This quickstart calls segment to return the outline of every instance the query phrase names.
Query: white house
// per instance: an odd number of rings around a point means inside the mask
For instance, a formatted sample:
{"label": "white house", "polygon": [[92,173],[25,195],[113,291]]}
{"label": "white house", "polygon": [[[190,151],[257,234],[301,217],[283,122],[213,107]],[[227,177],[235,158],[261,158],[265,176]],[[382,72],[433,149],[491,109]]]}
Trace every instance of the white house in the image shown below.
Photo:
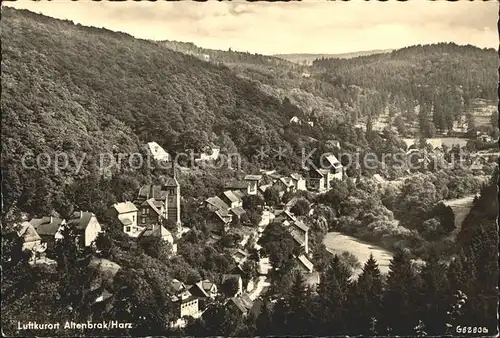
{"label": "white house", "polygon": [[306,180],[300,174],[296,173],[292,173],[290,176],[292,180],[292,182],[294,186],[294,191],[305,191],[307,190],[306,185]]}
{"label": "white house", "polygon": [[250,195],[256,195],[258,192],[259,183],[262,179],[262,175],[246,175],[244,179],[244,180],[248,182],[248,187],[247,194]]}
{"label": "white house", "polygon": [[67,225],[77,231],[81,237],[82,243],[84,246],[88,246],[92,245],[95,241],[99,233],[102,231],[101,226],[96,217],[93,213],[80,211],[74,213],[71,219],[67,221]]}
{"label": "white house", "polygon": [[122,223],[123,227],[123,231],[128,235],[132,237],[138,237],[141,232],[146,228],[138,225],[138,209],[132,202],[128,201],[127,202],[117,203],[112,206],[108,213],[109,215],[117,218]]}
{"label": "white house", "polygon": [[146,147],[148,152],[155,160],[162,161],[170,161],[171,159],[170,155],[157,143],[155,142],[149,142]]}

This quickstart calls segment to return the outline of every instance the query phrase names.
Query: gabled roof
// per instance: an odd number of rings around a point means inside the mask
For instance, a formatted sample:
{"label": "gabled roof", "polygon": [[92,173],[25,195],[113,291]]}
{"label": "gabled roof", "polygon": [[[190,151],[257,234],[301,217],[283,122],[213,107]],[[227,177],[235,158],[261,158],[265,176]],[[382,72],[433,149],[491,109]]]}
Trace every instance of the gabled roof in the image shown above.
{"label": "gabled roof", "polygon": [[25,243],[38,241],[42,239],[40,237],[39,235],[30,222],[26,221],[25,221],[19,225],[18,228],[17,232],[18,236],[23,238],[23,240]]}
{"label": "gabled roof", "polygon": [[87,227],[91,220],[91,219],[96,216],[91,212],[87,212],[79,211],[80,212],[76,212],[73,214],[71,219],[67,221],[68,226],[73,226],[77,229],[79,230],[83,230]]}
{"label": "gabled roof", "polygon": [[328,153],[330,154],[324,154],[326,155],[325,158],[328,163],[332,166],[337,167],[339,164],[340,166],[340,161],[338,160],[334,154]]}
{"label": "gabled roof", "polygon": [[278,179],[282,177],[282,175],[277,173],[273,173],[268,175],[269,177],[274,179]]}
{"label": "gabled roof", "polygon": [[113,205],[113,208],[120,214],[124,213],[135,212],[138,210],[137,208],[132,202],[128,201],[127,202],[117,203]]}
{"label": "gabled roof", "polygon": [[204,280],[198,283],[202,286],[203,290],[208,291],[206,292],[210,291],[216,286],[215,283],[214,283],[207,279]]}
{"label": "gabled roof", "polygon": [[142,206],[146,205],[148,206],[156,212],[159,216],[163,216],[161,212],[158,208],[158,207],[154,198],[151,198],[146,200],[140,205]]}
{"label": "gabled roof", "polygon": [[215,197],[211,197],[206,199],[205,202],[219,209],[225,210],[229,210],[229,207],[220,197],[216,196]]}
{"label": "gabled roof", "polygon": [[249,181],[258,181],[262,179],[262,175],[246,175],[244,178],[244,180]]}
{"label": "gabled roof", "polygon": [[134,223],[128,218],[124,218],[126,219],[121,220],[121,223],[126,226],[132,225]]}
{"label": "gabled roof", "polygon": [[206,279],[196,283],[189,288],[189,292],[191,292],[194,296],[205,297],[210,297],[210,294],[216,286],[215,283],[214,283],[207,279]]}
{"label": "gabled roof", "polygon": [[227,182],[224,184],[224,188],[229,189],[237,189],[235,190],[247,189],[248,187],[248,182],[242,181],[238,181],[232,180],[234,181]]}
{"label": "gabled roof", "polygon": [[171,285],[174,290],[174,291],[179,292],[183,291],[186,287],[184,283],[183,283],[177,279],[173,279]]}
{"label": "gabled roof", "polygon": [[291,235],[297,244],[301,247],[305,245],[305,235],[302,233],[298,233],[300,232],[295,229],[292,229],[290,232]]}
{"label": "gabled roof", "polygon": [[287,187],[293,186],[293,182],[291,178],[289,177],[281,177],[280,180],[282,182],[286,185],[284,186],[289,186]]}
{"label": "gabled roof", "polygon": [[237,279],[237,280],[241,279],[241,276],[237,274],[223,274],[222,279],[222,283],[224,283],[228,280],[233,279]]}
{"label": "gabled roof", "polygon": [[155,159],[169,160],[170,159],[170,155],[156,142],[148,142],[147,144],[147,148],[151,154],[152,154]]}
{"label": "gabled roof", "polygon": [[293,173],[290,175],[291,179],[296,180],[296,181],[304,179],[305,178],[301,177],[303,176],[297,173]]}
{"label": "gabled roof", "polygon": [[35,218],[29,221],[39,235],[45,235],[54,236],[58,232],[60,227],[63,222],[62,218],[46,216],[41,218]]}
{"label": "gabled roof", "polygon": [[176,179],[172,178],[167,178],[162,185],[156,185],[150,184],[142,186],[139,191],[138,196],[139,199],[146,199],[153,198],[159,200],[165,200],[167,196],[167,191],[164,190],[163,187],[178,187],[179,185]]}
{"label": "gabled roof", "polygon": [[288,208],[292,208],[295,205],[298,200],[298,198],[296,197],[292,197],[294,198],[290,199],[290,201],[289,201],[284,205]]}
{"label": "gabled roof", "polygon": [[297,220],[293,223],[294,225],[294,226],[305,232],[307,232],[309,229],[309,227],[302,222],[303,221]]}
{"label": "gabled roof", "polygon": [[299,263],[303,265],[303,266],[307,268],[307,270],[312,271],[314,268],[314,266],[312,262],[304,255],[301,255],[297,257]]}
{"label": "gabled roof", "polygon": [[241,199],[232,192],[233,191],[228,190],[226,191],[224,191],[223,194],[231,203],[240,202],[241,202]]}
{"label": "gabled roof", "polygon": [[265,192],[270,186],[271,188],[271,184],[267,184],[259,186],[259,190],[262,190],[260,191]]}
{"label": "gabled roof", "polygon": [[245,193],[240,190],[234,190],[232,191],[234,195],[242,200],[245,196]]}
{"label": "gabled roof", "polygon": [[247,212],[241,207],[235,207],[230,210],[233,214],[234,214],[239,217],[240,216],[241,216]]}
{"label": "gabled roof", "polygon": [[244,251],[240,249],[238,249],[232,254],[232,256],[236,256],[239,255],[237,256],[247,257],[247,253]]}
{"label": "gabled roof", "polygon": [[162,225],[155,225],[154,227],[150,228],[148,227],[145,229],[139,234],[138,238],[145,237],[155,237],[162,238],[169,235],[173,237],[171,232],[168,230]]}
{"label": "gabled roof", "polygon": [[232,218],[232,215],[226,210],[220,209],[215,211],[216,216],[224,223],[228,223],[231,222]]}
{"label": "gabled roof", "polygon": [[253,302],[248,295],[241,295],[243,296],[235,297],[231,298],[229,301],[236,306],[236,307],[242,314],[246,314],[252,308],[253,304]]}
{"label": "gabled roof", "polygon": [[283,213],[290,219],[294,221],[296,220],[296,218],[290,211],[286,210]]}
{"label": "gabled roof", "polygon": [[324,176],[328,175],[330,172],[328,169],[319,169],[319,172]]}

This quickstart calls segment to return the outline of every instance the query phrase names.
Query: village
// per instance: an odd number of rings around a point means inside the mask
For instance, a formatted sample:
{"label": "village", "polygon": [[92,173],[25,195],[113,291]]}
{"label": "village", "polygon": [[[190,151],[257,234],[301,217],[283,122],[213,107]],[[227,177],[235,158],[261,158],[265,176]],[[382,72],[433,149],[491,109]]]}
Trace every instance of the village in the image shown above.
{"label": "village", "polygon": [[[261,254],[262,249],[258,242],[268,225],[279,224],[290,233],[297,247],[294,270],[300,271],[309,287],[314,290],[320,282],[320,274],[315,268],[309,242],[310,228],[305,216],[314,214],[314,204],[309,205],[305,215],[295,215],[292,210],[300,198],[300,192],[323,194],[331,190],[334,179],[341,181],[345,178],[345,169],[332,152],[324,155],[326,166],[319,168],[308,168],[303,173],[295,172],[288,175],[282,175],[273,170],[261,170],[257,173],[246,174],[242,179],[225,182],[223,190],[217,195],[204,200],[200,209],[218,229],[209,238],[215,242],[228,235],[238,240],[226,248],[234,265],[231,273],[221,275],[218,282],[204,279],[192,284],[187,284],[183,281],[174,279],[171,286],[177,293],[171,297],[176,309],[175,320],[170,323],[171,328],[183,328],[188,317],[200,318],[211,301],[222,299],[226,306],[232,307],[244,317],[257,310],[261,303],[258,298],[270,287],[269,272],[273,270],[269,258]],[[134,201],[122,201],[110,206],[107,215],[119,221],[124,234],[137,241],[147,238],[157,238],[169,244],[171,258],[178,254],[178,241],[191,230],[183,225],[181,214],[182,194],[174,164],[172,166],[171,175],[160,184],[150,184],[141,186]],[[23,239],[23,250],[32,251],[31,263],[54,265],[55,261],[48,258],[55,242],[62,239],[63,227],[69,227],[76,230],[80,246],[94,248],[99,234],[106,232],[106,225],[100,223],[93,211],[76,211],[70,219],[48,216],[26,220],[17,226],[17,235]],[[150,142],[145,147],[156,161],[171,161],[170,155],[156,142]],[[253,259],[258,261],[258,273],[254,278],[243,282],[243,263]],[[101,288],[95,298],[95,303],[104,302],[113,295],[105,288]],[[209,155],[203,153],[197,161],[213,161],[217,159],[218,149],[214,148]],[[433,144],[432,140],[428,144],[431,149],[430,155],[442,154],[442,144]],[[253,198],[263,201],[273,200],[273,194],[277,195],[274,202],[256,206],[251,204]],[[386,184],[386,179],[377,174],[372,178],[380,184]],[[115,262],[103,261],[114,268],[114,274],[120,268]],[[407,142],[410,149],[406,154],[410,156],[417,149],[412,149],[413,142]],[[281,198],[286,194],[294,197],[283,203]],[[253,257],[252,252],[256,252],[258,257]],[[229,288],[230,292],[223,292]]]}
{"label": "village", "polygon": [[[254,302],[270,285],[267,275],[272,268],[268,257],[259,257],[258,277],[243,284],[241,266],[249,257],[248,243],[254,243],[253,248],[259,252],[260,248],[257,242],[268,225],[279,222],[292,236],[300,251],[296,258],[296,270],[301,271],[312,288],[319,284],[319,273],[315,271],[309,246],[309,226],[304,223],[301,217],[295,216],[291,210],[299,198],[294,198],[286,203],[277,203],[271,206],[267,205],[258,207],[258,226],[251,224],[244,206],[245,197],[261,196],[269,189],[275,191],[281,197],[286,193],[305,191],[324,193],[331,189],[332,179],[343,180],[344,170],[338,159],[332,154],[327,154],[326,158],[329,168],[313,169],[306,176],[295,172],[287,176],[278,174],[274,171],[262,170],[258,173],[245,175],[242,180],[226,182],[224,190],[218,195],[206,199],[201,207],[212,217],[212,221],[220,226],[219,231],[211,237],[217,239],[226,234],[235,234],[241,239],[234,248],[230,249],[235,266],[231,274],[223,274],[220,279],[222,284],[233,284],[236,288],[233,295],[224,300],[228,306],[233,306],[243,315],[247,315],[252,309]],[[178,240],[191,229],[182,226],[181,211],[181,188],[176,177],[176,170],[173,168],[171,177],[165,180],[161,186],[153,184],[142,186],[137,193],[137,198],[132,201],[123,201],[110,206],[107,215],[116,219],[122,224],[123,233],[136,240],[147,238],[158,238],[168,243],[171,248],[171,257],[178,253]],[[99,234],[106,232],[106,225],[100,223],[93,211],[76,211],[69,220],[51,216],[45,216],[24,221],[16,227],[17,235],[23,239],[23,250],[32,251],[31,264],[41,264],[56,265],[55,261],[48,258],[55,242],[62,239],[63,227],[70,227],[76,231],[80,247],[94,247]],[[209,280],[201,280],[189,286],[182,281],[174,279],[172,286],[178,293],[172,297],[172,302],[176,304],[178,320],[169,324],[173,327],[182,327],[186,325],[185,317],[199,318],[211,300],[221,296],[223,286]],[[145,147],[156,161],[169,161],[170,157],[166,151],[155,142],[150,142]],[[111,297],[111,293],[104,288],[96,297],[95,303],[102,302]],[[217,157],[202,154],[200,161],[213,161]],[[167,229],[167,224],[175,224],[174,229]],[[113,266],[113,262],[108,261],[107,264]],[[311,207],[309,213],[315,212]]]}

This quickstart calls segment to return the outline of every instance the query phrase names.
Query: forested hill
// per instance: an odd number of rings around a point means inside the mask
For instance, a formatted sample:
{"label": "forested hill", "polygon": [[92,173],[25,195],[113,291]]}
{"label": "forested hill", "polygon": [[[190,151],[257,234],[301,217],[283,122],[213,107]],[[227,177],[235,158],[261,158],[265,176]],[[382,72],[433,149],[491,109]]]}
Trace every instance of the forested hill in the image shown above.
{"label": "forested hill", "polygon": [[345,59],[376,54],[385,53],[391,52],[392,50],[389,49],[385,50],[376,50],[353,52],[348,53],[332,54],[315,54],[303,53],[281,54],[277,54],[273,55],[273,56],[296,63],[301,64],[306,64],[310,65],[313,61],[317,59],[328,58],[334,58]]}
{"label": "forested hill", "polygon": [[172,50],[187,54],[194,55],[203,58],[208,55],[209,60],[215,62],[220,62],[225,64],[238,63],[243,63],[274,66],[284,67],[292,69],[298,69],[299,67],[293,63],[274,56],[269,56],[256,53],[233,51],[230,49],[227,51],[203,48],[196,45],[190,42],[185,42],[164,40],[162,41],[155,42]]}
{"label": "forested hill", "polygon": [[[396,50],[389,53],[365,56],[349,59],[335,59],[325,58],[316,60],[312,66],[317,74],[323,81],[340,86],[356,85],[366,89],[371,89],[379,93],[387,102],[395,104],[402,111],[413,111],[412,108],[419,104],[428,113],[431,109],[440,114],[459,109],[462,101],[466,109],[472,100],[480,98],[490,100],[496,100],[497,96],[499,57],[494,49],[481,49],[470,45],[460,46],[453,43],[440,43],[431,45],[419,45]],[[439,118],[433,121],[439,124]]]}
{"label": "forested hill", "polygon": [[[98,157],[100,153],[110,151],[132,153],[142,144],[154,140],[170,151],[198,150],[213,143],[228,151],[238,151],[247,157],[254,155],[256,150],[265,145],[291,146],[289,142],[300,142],[302,131],[298,126],[291,137],[284,131],[291,116],[300,113],[296,107],[265,94],[254,83],[236,76],[227,66],[209,63],[124,34],[101,29],[76,25],[69,21],[58,20],[27,11],[3,7],[1,24],[2,40],[2,164],[4,204],[6,208],[17,203],[22,209],[45,210],[50,208],[52,202],[82,192],[83,188],[71,194],[62,190],[64,186],[79,180],[95,168],[84,167],[84,172],[78,176],[63,172],[56,175],[48,169],[35,171],[21,168],[21,157],[28,152],[39,154],[44,152],[53,157],[56,151],[63,151],[73,154],[87,153]],[[114,186],[125,186],[115,181]],[[82,200],[81,196],[75,196],[75,200]],[[116,192],[115,197],[124,196]]]}

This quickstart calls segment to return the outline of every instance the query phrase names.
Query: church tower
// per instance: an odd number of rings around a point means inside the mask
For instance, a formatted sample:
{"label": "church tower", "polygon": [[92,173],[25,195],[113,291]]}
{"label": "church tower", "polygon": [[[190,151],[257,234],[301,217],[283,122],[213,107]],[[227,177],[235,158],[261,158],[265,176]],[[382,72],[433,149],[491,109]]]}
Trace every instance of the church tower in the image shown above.
{"label": "church tower", "polygon": [[181,212],[181,197],[180,186],[177,180],[176,175],[176,169],[174,164],[172,164],[172,177],[167,178],[165,183],[162,186],[162,191],[164,195],[165,211],[166,215],[165,215],[168,220],[172,220],[177,226],[177,233],[179,237],[182,231]]}

